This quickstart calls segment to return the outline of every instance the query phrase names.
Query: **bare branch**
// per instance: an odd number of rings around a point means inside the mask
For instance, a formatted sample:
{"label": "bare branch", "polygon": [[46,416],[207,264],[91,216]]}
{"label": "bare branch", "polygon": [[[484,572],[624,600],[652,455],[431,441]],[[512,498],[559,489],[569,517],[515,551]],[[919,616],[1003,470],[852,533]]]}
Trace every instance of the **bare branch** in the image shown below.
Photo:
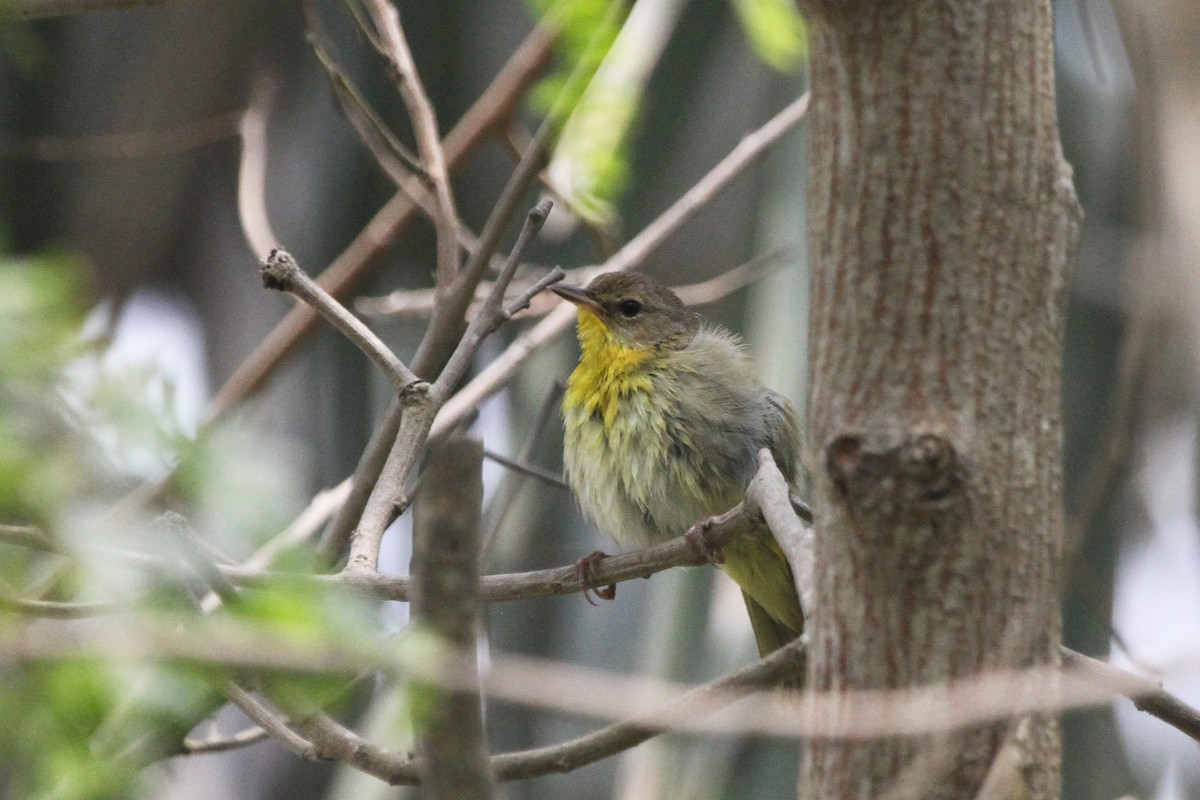
{"label": "bare branch", "polygon": [[[439,376],[435,384],[440,391],[447,395],[462,378],[482,343],[498,326],[511,317],[512,312],[503,306],[505,293],[525,251],[545,222],[552,204],[547,198],[528,212],[526,220],[510,255],[487,298],[479,307],[461,340]],[[524,304],[528,305],[528,296],[563,277],[562,271],[558,270],[535,284],[522,295]],[[518,298],[514,305],[520,305],[522,298]]]}
{"label": "bare branch", "polygon": [[[442,405],[441,392],[435,385],[418,380],[401,392],[397,404],[399,424],[395,439],[377,479],[372,483],[358,527],[354,529],[350,541],[350,554],[342,574],[356,575],[377,570],[380,543],[387,528],[409,503],[404,487],[408,477],[427,438],[438,408]],[[343,505],[342,514],[346,513],[348,505]]]}
{"label": "bare branch", "polygon": [[225,692],[227,699],[244,713],[271,737],[305,760],[314,761],[320,757],[318,751],[313,744],[293,731],[285,720],[261,701],[244,689],[231,681],[225,683]]}
{"label": "bare branch", "polygon": [[624,720],[571,741],[547,747],[496,756],[492,760],[497,779],[504,780],[524,779],[552,773],[565,773],[631,748],[669,729],[662,721],[695,715],[708,714],[740,699],[746,694],[774,685],[789,675],[794,675],[804,659],[805,642],[796,640],[765,657],[726,676],[694,688],[668,702],[663,708],[643,718]]}
{"label": "bare branch", "polygon": [[392,776],[401,775],[410,777],[405,783],[414,784],[419,781],[414,760],[402,754],[387,750],[364,739],[356,733],[324,714],[318,714],[297,721],[296,725],[312,743],[321,757],[345,763],[365,773],[392,783],[398,783]]}
{"label": "bare branch", "polygon": [[243,234],[252,253],[261,254],[280,244],[270,224],[266,200],[267,122],[275,82],[265,73],[256,77],[249,107],[242,113],[238,126],[241,142],[241,154],[238,177],[238,215]]}
{"label": "bare branch", "polygon": [[278,247],[272,250],[260,268],[265,288],[289,292],[309,304],[383,370],[394,386],[399,390],[417,381],[416,377],[375,334],[335,299],[304,273],[290,254]]}
{"label": "bare branch", "polygon": [[702,282],[675,287],[672,290],[685,305],[692,306],[704,305],[716,302],[741,289],[754,283],[781,265],[785,259],[793,255],[795,248],[781,247],[755,256],[743,263]]}
{"label": "bare branch", "polygon": [[532,283],[526,288],[517,294],[515,298],[504,305],[503,314],[503,319],[507,320],[524,311],[528,310],[534,298],[547,288],[563,280],[566,274],[560,267],[555,267],[548,273]]}
{"label": "bare branch", "polygon": [[[695,714],[693,707],[680,716],[648,715],[641,721],[678,730],[864,740],[897,735],[919,735],[959,730],[992,721],[1038,713],[1107,705],[1115,695],[1157,701],[1156,716],[1195,738],[1199,713],[1143,677],[1066,652],[1067,668],[1048,666],[990,672],[946,684],[891,690],[811,691],[795,694],[800,706],[779,703],[770,695],[749,697],[723,715]],[[0,665],[6,668],[34,661],[97,656],[120,661],[166,659],[244,669],[355,676],[368,669],[449,689],[467,686],[464,672],[453,658],[398,660],[392,651],[364,652],[327,642],[299,642],[261,627],[228,620],[209,620],[203,626],[181,624],[180,617],[147,615],[131,622],[122,617],[70,626],[29,626],[19,631],[0,631]],[[489,695],[505,701],[601,718],[621,719],[634,697],[640,707],[661,706],[686,691],[687,687],[511,655],[494,655],[483,687]]]}
{"label": "bare branch", "polygon": [[54,553],[64,554],[64,549],[44,531],[36,526],[24,525],[13,525],[5,524],[0,526],[0,541],[11,544]]}
{"label": "bare branch", "polygon": [[[435,371],[460,338],[461,320],[520,195],[533,179],[550,136],[552,113],[542,124],[531,145],[510,177],[481,234],[479,247],[448,291],[437,301],[432,319],[413,359],[413,371],[421,377]],[[366,514],[366,508],[375,494],[377,480],[393,457],[392,441],[397,435],[402,424],[400,404],[394,402],[387,412],[384,420],[370,440],[355,470],[350,497],[326,531],[321,550],[330,560],[340,554],[357,521]],[[438,424],[436,435],[444,434],[473,410],[476,402],[470,402],[457,409],[455,417]],[[571,313],[565,309],[558,313],[554,334],[565,328]],[[568,84],[581,80],[585,73],[581,63],[571,75]],[[454,384],[444,374],[437,379],[442,387]],[[556,102],[556,109],[570,94],[565,88]],[[617,14],[619,4],[612,4],[608,13]],[[545,329],[540,324],[529,335]],[[512,345],[505,355],[514,353]],[[494,385],[486,394],[496,390]],[[457,371],[460,376],[466,367]]]}
{"label": "bare branch", "polygon": [[507,516],[524,482],[523,475],[529,475],[544,480],[552,476],[557,487],[567,489],[567,485],[559,476],[541,475],[539,470],[516,469],[516,464],[527,467],[533,455],[538,438],[560,402],[564,389],[564,382],[558,379],[550,387],[531,423],[528,436],[512,464],[507,464],[485,450],[485,456],[509,467],[514,471],[505,474],[495,494],[489,512],[491,518],[487,529],[482,538],[481,561],[486,562]]}
{"label": "bare branch", "polygon": [[398,89],[409,112],[419,151],[431,181],[437,209],[434,219],[438,247],[436,282],[439,287],[447,287],[459,269],[457,236],[459,219],[451,191],[446,156],[441,143],[433,109],[426,95],[401,26],[397,9],[387,0],[363,0],[385,47],[383,53],[394,70]]}
{"label": "bare branch", "polygon": [[410,151],[397,139],[326,49],[315,26],[316,18],[313,0],[305,0],[303,6],[308,27],[308,41],[325,73],[342,110],[381,169],[400,189],[404,191],[433,218],[435,212],[427,207],[427,199],[416,192],[409,184],[414,178],[426,189],[432,189],[433,181],[429,173]]}
{"label": "bare branch", "polygon": [[121,612],[128,609],[128,607],[108,602],[71,602],[13,597],[6,594],[0,594],[0,609],[7,609],[25,616],[54,619],[78,619]]}
{"label": "bare branch", "polygon": [[801,521],[792,503],[787,482],[777,466],[769,449],[763,447],[758,454],[758,469],[746,491],[746,504],[749,513],[760,513],[775,536],[784,542],[800,540],[804,533]]}
{"label": "bare branch", "polygon": [[[779,266],[783,259],[792,254],[793,248],[783,247],[756,256],[747,261],[708,280],[671,288],[686,306],[695,306],[716,302],[753,283]],[[428,317],[432,312],[435,299],[433,289],[402,289],[377,297],[358,297],[353,306],[359,314],[366,317]],[[565,270],[564,280],[573,284],[582,284],[598,270],[596,266]],[[491,289],[491,282],[481,282],[476,290],[475,301],[482,301]],[[543,315],[558,305],[556,300],[528,313]],[[519,279],[514,279],[515,286]]]}
{"label": "bare branch", "polygon": [[[708,563],[707,559],[685,535],[637,551],[607,557],[597,562],[591,574],[595,583],[609,584],[647,577],[675,566],[700,566]],[[249,584],[279,581],[324,583],[344,586],[382,599],[410,601],[412,584],[410,576],[387,575],[347,568],[337,575],[307,576],[285,573],[273,573],[229,567],[222,570],[234,584]],[[577,593],[583,590],[576,564],[562,567],[528,572],[483,576],[480,580],[480,597],[488,603]],[[729,511],[704,523],[704,542],[713,547],[721,547],[762,519],[758,515],[747,512],[742,503]]]}
{"label": "bare branch", "polygon": [[[528,36],[487,89],[447,135],[445,149],[448,165],[452,169],[461,165],[491,131],[507,119],[550,56],[555,33],[540,26]],[[306,305],[300,305],[290,311],[242,363],[214,396],[205,414],[205,425],[216,419],[245,397],[259,389],[315,326],[318,317],[315,311]],[[400,191],[383,207],[345,250],[316,280],[334,297],[344,297],[368,271],[380,254],[388,248],[418,210],[407,195]]]}
{"label": "bare branch", "polygon": [[520,459],[513,459],[497,452],[485,449],[484,454],[485,458],[524,476],[532,477],[548,485],[558,489],[569,490],[569,485],[559,476],[537,466]]}
{"label": "bare branch", "polygon": [[[443,293],[440,280],[433,315],[413,359],[413,371],[419,376],[430,376],[442,369],[462,337],[462,321],[479,283],[521,195],[532,179],[543,156],[550,133],[549,124],[544,124],[539,138],[518,164],[484,226],[478,246],[459,275]],[[381,474],[388,469],[394,453],[393,443],[400,434],[403,410],[399,402],[393,401],[382,422],[371,437],[355,469],[350,497],[328,527],[321,546],[321,552],[331,560],[340,555],[355,526],[365,514]]]}
{"label": "bare branch", "polygon": [[270,733],[261,726],[256,725],[240,731],[230,736],[224,736],[214,735],[203,739],[185,738],[181,755],[198,755],[225,752],[246,747],[266,740],[270,738]]}
{"label": "bare branch", "polygon": [[641,263],[662,241],[696,213],[735,178],[764,151],[797,126],[807,113],[810,94],[806,92],[758,129],[746,135],[730,153],[653,222],[605,263],[605,271],[628,270]]}
{"label": "bare branch", "polygon": [[1200,743],[1200,712],[1162,688],[1161,683],[1142,678],[1133,673],[1063,647],[1062,654],[1064,667],[1076,670],[1116,693],[1132,699],[1139,710],[1157,718],[1187,735]]}
{"label": "bare branch", "polygon": [[[409,384],[401,393],[396,404],[399,421],[396,437],[377,479],[373,481],[359,522],[351,537],[351,551],[344,572],[351,574],[377,570],[379,548],[384,532],[408,501],[403,488],[428,435],[434,418],[447,392],[458,381],[483,341],[509,315],[501,306],[506,287],[517,267],[526,247],[544,222],[549,209],[549,201],[544,201],[531,211],[501,275],[497,279],[487,300],[481,305],[450,360],[435,383],[429,384],[419,381]],[[344,526],[354,510],[346,505],[332,527],[335,533],[339,520]]]}
{"label": "bare branch", "polygon": [[147,7],[161,4],[167,0],[5,0],[2,17],[19,20],[30,20],[77,15],[92,12],[137,7]]}
{"label": "bare branch", "polygon": [[[423,376],[438,372],[449,358],[461,336],[462,322],[477,287],[524,193],[534,180],[544,161],[555,126],[554,121],[575,96],[575,91],[588,74],[586,58],[582,58],[576,65],[563,88],[559,92],[552,107],[523,154],[492,209],[480,235],[479,245],[449,289],[438,300],[430,323],[414,357],[414,371]],[[597,25],[587,46],[588,51],[599,46],[604,25]],[[611,4],[606,15],[610,18],[620,12],[620,4]],[[390,418],[385,423],[385,428],[393,424]]]}
{"label": "bare branch", "polygon": [[745,505],[761,514],[791,567],[802,609],[807,613],[811,610],[814,585],[814,568],[813,537],[804,525],[813,523],[812,509],[792,497],[789,485],[775,462],[769,449],[764,448],[758,452],[758,469],[746,490]]}

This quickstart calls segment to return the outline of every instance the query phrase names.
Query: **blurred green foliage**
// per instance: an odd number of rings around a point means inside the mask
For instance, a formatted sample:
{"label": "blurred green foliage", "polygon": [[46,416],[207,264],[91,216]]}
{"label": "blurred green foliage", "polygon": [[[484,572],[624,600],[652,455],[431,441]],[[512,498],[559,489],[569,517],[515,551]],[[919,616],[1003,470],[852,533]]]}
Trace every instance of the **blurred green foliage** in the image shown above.
{"label": "blurred green foliage", "polygon": [[[244,419],[189,437],[175,407],[175,387],[158,369],[111,358],[109,332],[84,305],[83,280],[70,258],[0,260],[0,527],[0,592],[8,601],[0,615],[0,683],[0,797],[93,800],[154,796],[154,772],[143,767],[180,751],[186,733],[223,705],[225,681],[233,679],[259,689],[286,714],[310,714],[346,699],[354,676],[325,674],[304,663],[271,670],[246,665],[244,645],[295,649],[297,653],[343,652],[365,665],[385,664],[404,646],[380,637],[372,604],[332,588],[287,579],[235,591],[221,580],[216,561],[238,561],[282,529],[302,504],[295,451],[268,444]],[[17,599],[100,602],[112,613],[96,618],[65,621],[24,616]],[[123,504],[130,490],[173,473],[169,486],[156,507]],[[276,571],[320,571],[306,551],[291,550],[272,565]],[[155,636],[185,631],[195,650],[175,653]],[[205,615],[199,601],[215,589],[224,602]],[[128,653],[104,637],[116,628],[130,639]],[[28,642],[55,643],[48,649],[19,651]],[[227,636],[232,629],[242,635],[240,653]]]}
{"label": "blurred green foliage", "polygon": [[49,258],[38,261],[13,261],[0,263],[0,508],[7,522],[46,522],[53,509],[60,507],[79,473],[74,465],[87,455],[75,446],[62,418],[63,410],[57,400],[57,382],[66,363],[84,351],[78,334],[81,321],[80,288],[75,272],[65,259]]}
{"label": "blurred green foliage", "polygon": [[806,35],[803,21],[793,0],[730,0],[734,10],[758,56],[771,67],[783,71],[795,71],[801,66],[805,55]]}
{"label": "blurred green foliage", "polygon": [[[549,171],[550,178],[573,212],[593,225],[608,226],[613,222],[616,201],[628,182],[629,147],[648,81],[671,31],[660,28],[673,25],[679,11],[678,0],[639,0],[647,5],[631,11],[634,5],[620,0],[528,0],[542,22],[559,30],[560,67],[532,91],[532,107],[550,116],[560,132]],[[802,64],[806,30],[792,0],[729,0],[756,54],[772,68],[792,72]]]}

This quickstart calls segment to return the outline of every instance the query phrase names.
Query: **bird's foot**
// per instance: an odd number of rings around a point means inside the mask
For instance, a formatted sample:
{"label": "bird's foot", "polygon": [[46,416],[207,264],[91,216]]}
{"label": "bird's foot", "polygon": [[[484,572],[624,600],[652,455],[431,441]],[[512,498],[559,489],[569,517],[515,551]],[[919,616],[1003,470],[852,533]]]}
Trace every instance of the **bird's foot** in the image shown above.
{"label": "bird's foot", "polygon": [[686,540],[702,557],[715,566],[722,566],[725,562],[725,558],[721,549],[710,544],[707,535],[713,526],[713,519],[706,519],[690,527],[684,535]]}
{"label": "bird's foot", "polygon": [[610,601],[614,600],[616,595],[616,583],[611,583],[605,586],[597,585],[594,575],[594,571],[597,564],[609,556],[601,551],[595,551],[579,559],[575,564],[576,577],[583,591],[584,598],[592,605],[598,605],[592,598],[592,594],[603,600]]}

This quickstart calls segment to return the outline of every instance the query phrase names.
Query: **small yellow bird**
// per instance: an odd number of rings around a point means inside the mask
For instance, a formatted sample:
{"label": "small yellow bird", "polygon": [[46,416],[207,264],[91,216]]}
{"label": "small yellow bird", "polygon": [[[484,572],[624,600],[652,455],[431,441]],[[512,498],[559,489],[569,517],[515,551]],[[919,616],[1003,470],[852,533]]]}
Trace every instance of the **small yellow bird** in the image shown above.
{"label": "small yellow bird", "polygon": [[[586,289],[556,285],[552,291],[578,306],[579,363],[569,378],[564,401],[564,460],[568,479],[583,510],[607,536],[624,546],[644,546],[681,535],[700,520],[726,511],[741,501],[757,466],[757,451],[767,446],[789,484],[795,487],[800,476],[800,429],[786,400],[762,385],[736,336],[722,329],[706,325],[667,288],[643,274],[615,272],[597,276]],[[761,656],[800,636],[805,621],[790,567],[772,535],[741,537],[724,548],[724,570],[741,587]]]}

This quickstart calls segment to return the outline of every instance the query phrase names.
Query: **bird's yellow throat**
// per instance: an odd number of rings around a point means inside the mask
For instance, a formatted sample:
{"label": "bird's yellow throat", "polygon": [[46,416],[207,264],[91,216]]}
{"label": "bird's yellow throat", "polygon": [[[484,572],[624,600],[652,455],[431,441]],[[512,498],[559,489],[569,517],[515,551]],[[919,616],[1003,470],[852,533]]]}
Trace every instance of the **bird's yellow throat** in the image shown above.
{"label": "bird's yellow throat", "polygon": [[616,423],[621,399],[632,392],[651,390],[650,377],[642,367],[654,354],[654,350],[628,347],[617,341],[600,318],[589,310],[580,308],[578,318],[578,333],[581,350],[580,362],[569,378],[564,404],[568,409],[582,409],[585,416],[601,415],[606,430],[610,430]]}

